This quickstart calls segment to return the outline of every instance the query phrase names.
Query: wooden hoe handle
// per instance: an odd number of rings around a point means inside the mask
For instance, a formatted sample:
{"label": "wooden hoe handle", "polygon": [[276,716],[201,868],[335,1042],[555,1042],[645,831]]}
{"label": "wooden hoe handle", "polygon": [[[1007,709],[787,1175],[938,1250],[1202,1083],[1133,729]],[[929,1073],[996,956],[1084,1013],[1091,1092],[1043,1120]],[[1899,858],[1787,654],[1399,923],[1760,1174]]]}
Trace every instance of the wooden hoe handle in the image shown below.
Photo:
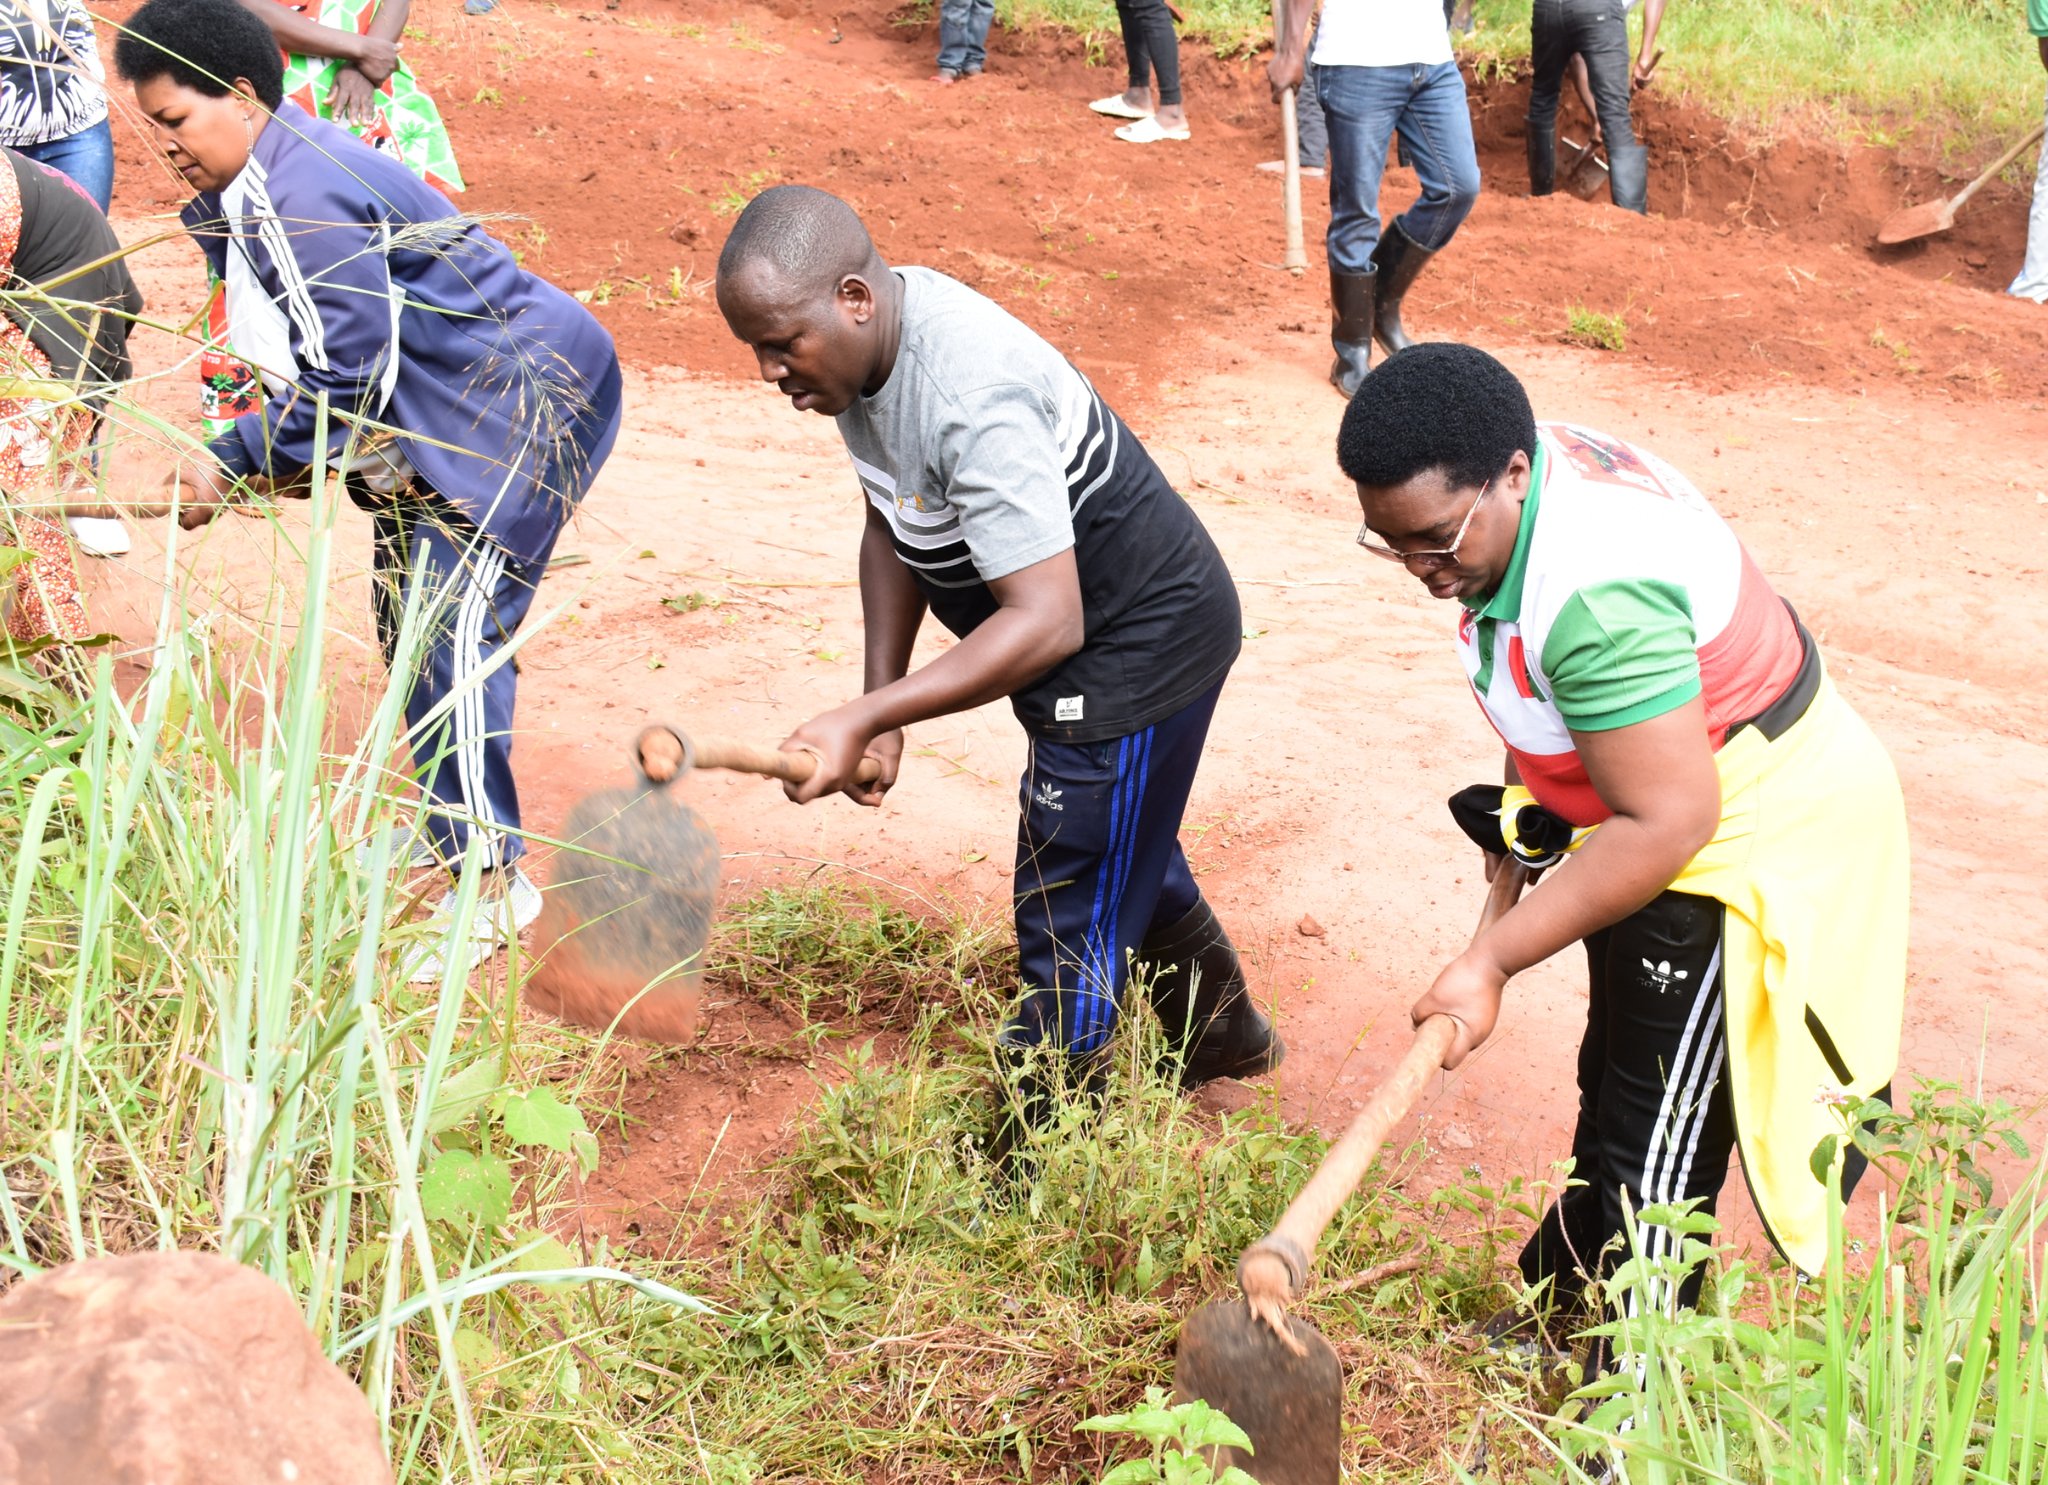
{"label": "wooden hoe handle", "polygon": [[[779,750],[729,738],[715,737],[690,738],[670,727],[655,726],[645,729],[635,743],[635,759],[650,781],[664,785],[692,767],[744,772],[799,785],[809,780],[818,768],[818,756],[808,752]],[[856,771],[856,780],[866,785],[880,776],[880,765],[873,758],[864,758]]]}
{"label": "wooden hoe handle", "polygon": [[[1447,1015],[1434,1015],[1421,1026],[1395,1070],[1366,1103],[1283,1214],[1274,1231],[1247,1250],[1239,1262],[1239,1281],[1253,1310],[1292,1350],[1301,1351],[1286,1326],[1285,1305],[1302,1291],[1323,1232],[1370,1167],[1390,1132],[1411,1110],[1456,1038],[1459,1023]],[[1527,869],[1510,856],[1496,873],[1475,936],[1475,940],[1514,905],[1527,879]]]}

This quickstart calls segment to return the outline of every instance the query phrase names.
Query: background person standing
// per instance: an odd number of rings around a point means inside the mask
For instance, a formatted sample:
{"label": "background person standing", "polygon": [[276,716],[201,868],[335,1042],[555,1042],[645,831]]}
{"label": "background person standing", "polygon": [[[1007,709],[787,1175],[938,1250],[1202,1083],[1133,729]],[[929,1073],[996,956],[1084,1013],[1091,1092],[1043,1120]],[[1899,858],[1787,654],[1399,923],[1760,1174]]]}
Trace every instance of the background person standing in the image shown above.
{"label": "background person standing", "polygon": [[987,38],[994,15],[993,0],[940,0],[940,47],[932,82],[947,84],[980,75],[985,70]]}
{"label": "background person standing", "polygon": [[1647,148],[1636,141],[1630,113],[1630,95],[1635,88],[1648,85],[1665,0],[1644,0],[1644,27],[1637,61],[1630,71],[1626,5],[1619,0],[1534,0],[1531,24],[1533,78],[1527,120],[1527,150],[1532,196],[1548,195],[1554,190],[1556,167],[1556,119],[1563,82],[1577,59],[1583,62],[1594,111],[1608,154],[1612,204],[1641,214],[1647,211]]}
{"label": "background person standing", "polygon": [[[1114,131],[1120,140],[1143,144],[1191,137],[1182,100],[1177,38],[1167,0],[1115,0],[1127,59],[1129,85],[1124,93],[1092,101],[1090,109],[1107,116],[1132,120]],[[1151,84],[1157,78],[1157,108],[1153,106]]]}
{"label": "background person standing", "polygon": [[[2048,302],[2048,144],[2044,144],[2040,153],[2030,214],[2026,254],[2021,272],[2009,287],[2009,294],[2039,303]],[[2048,0],[2028,0],[2027,8],[2029,28],[2035,38],[2044,69],[2048,69]]]}
{"label": "background person standing", "polygon": [[[1327,0],[1316,35],[1317,92],[1327,124],[1331,220],[1326,239],[1333,310],[1331,383],[1348,399],[1366,376],[1375,338],[1390,355],[1410,344],[1399,313],[1405,295],[1429,260],[1447,245],[1478,197],[1480,177],[1463,78],[1453,57],[1441,0]],[[1308,23],[1315,0],[1284,0],[1280,40],[1267,72],[1275,101],[1303,82],[1308,56]],[[1378,197],[1389,144],[1398,132],[1422,184],[1421,198],[1382,233]]]}
{"label": "background person standing", "polygon": [[[0,144],[70,177],[104,214],[110,206],[114,159],[103,63],[98,56],[91,18],[79,0],[0,0]],[[130,537],[119,519],[73,515],[65,522],[80,549],[93,556],[116,557],[130,551]]]}

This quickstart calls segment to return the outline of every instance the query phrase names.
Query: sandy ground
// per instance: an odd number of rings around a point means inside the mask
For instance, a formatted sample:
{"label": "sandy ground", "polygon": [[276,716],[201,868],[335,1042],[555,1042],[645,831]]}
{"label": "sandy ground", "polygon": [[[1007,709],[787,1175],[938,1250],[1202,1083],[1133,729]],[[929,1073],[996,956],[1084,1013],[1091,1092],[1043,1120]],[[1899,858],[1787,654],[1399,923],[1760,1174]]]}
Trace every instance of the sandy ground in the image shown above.
{"label": "sandy ground", "polygon": [[[862,510],[834,429],[759,386],[703,291],[726,221],[717,192],[795,178],[836,188],[865,209],[886,254],[959,273],[1040,328],[1096,379],[1204,518],[1239,579],[1249,635],[1221,707],[1184,831],[1189,853],[1283,1024],[1292,1055],[1275,1082],[1288,1115],[1338,1127],[1405,1044],[1406,1007],[1471,930],[1483,885],[1442,804],[1453,790],[1497,774],[1498,752],[1450,653],[1451,612],[1351,544],[1358,513],[1331,456],[1341,404],[1325,383],[1320,245],[1304,281],[1272,271],[1278,187],[1249,168],[1273,146],[1253,74],[1191,53],[1197,147],[1138,155],[1078,106],[1111,86],[1069,46],[999,37],[989,77],[942,93],[926,85],[931,37],[871,7],[829,19],[629,1],[621,12],[516,12],[483,25],[422,5],[416,63],[448,106],[476,209],[524,213],[501,228],[536,267],[598,300],[630,363],[628,431],[562,549],[592,559],[549,579],[541,605],[556,616],[525,653],[518,760],[531,826],[549,832],[578,793],[622,774],[624,742],[649,718],[768,741],[859,688],[860,625],[852,572]],[[2024,205],[2009,192],[1980,198],[1974,232],[1889,260],[1863,246],[1884,202],[1932,175],[1797,145],[1739,160],[1676,105],[1653,117],[1659,220],[1519,195],[1513,96],[1480,98],[1490,193],[1410,302],[1410,329],[1485,343],[1527,379],[1538,410],[1646,442],[1698,480],[1821,640],[1837,680],[1894,752],[1907,792],[1917,850],[1905,1070],[2033,1106],[2048,1015],[2048,916],[2031,859],[2048,830],[2048,745],[2038,715],[2048,634],[2048,477],[2040,465],[2048,317],[1999,295]],[[980,907],[1005,902],[1022,737],[1004,706],[915,727],[902,782],[880,813],[836,799],[799,811],[756,782],[704,776],[687,786],[727,848],[729,891],[836,862],[929,900]],[[806,1099],[814,1071],[704,1051],[668,1056],[633,1088],[633,1112],[659,1140],[628,1133],[593,1182],[593,1217],[623,1230],[759,1163]],[[1491,1045],[1430,1095],[1417,1119],[1430,1172],[1542,1175],[1567,1146],[1583,995],[1576,963],[1559,961],[1519,978]],[[254,522],[224,522],[189,550],[231,615],[293,602],[293,557]],[[95,617],[139,641],[153,624],[163,532],[146,530],[133,558],[91,571]],[[335,643],[338,716],[376,680],[358,575]],[[1575,300],[1629,316],[1629,350],[1613,355],[1558,344],[1564,305]],[[124,140],[123,230],[157,231],[174,195]],[[188,247],[155,249],[144,276],[159,314],[196,302]],[[347,562],[367,558],[365,523],[348,513]],[[695,593],[716,601],[679,613],[660,600]],[[1389,208],[1415,186],[1395,171]]]}

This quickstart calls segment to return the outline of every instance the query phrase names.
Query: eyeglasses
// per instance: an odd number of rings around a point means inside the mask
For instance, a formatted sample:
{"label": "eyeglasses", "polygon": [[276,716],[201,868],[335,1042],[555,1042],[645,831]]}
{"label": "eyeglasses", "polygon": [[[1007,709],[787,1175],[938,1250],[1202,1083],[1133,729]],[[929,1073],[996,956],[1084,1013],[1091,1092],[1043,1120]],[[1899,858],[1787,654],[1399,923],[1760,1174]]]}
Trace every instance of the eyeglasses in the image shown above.
{"label": "eyeglasses", "polygon": [[1405,565],[1420,564],[1426,569],[1433,570],[1455,564],[1459,550],[1475,515],[1494,481],[1490,479],[1482,487],[1466,514],[1449,546],[1439,549],[1400,551],[1371,539],[1369,525],[1362,525],[1356,539],[1359,546],[1373,555]]}

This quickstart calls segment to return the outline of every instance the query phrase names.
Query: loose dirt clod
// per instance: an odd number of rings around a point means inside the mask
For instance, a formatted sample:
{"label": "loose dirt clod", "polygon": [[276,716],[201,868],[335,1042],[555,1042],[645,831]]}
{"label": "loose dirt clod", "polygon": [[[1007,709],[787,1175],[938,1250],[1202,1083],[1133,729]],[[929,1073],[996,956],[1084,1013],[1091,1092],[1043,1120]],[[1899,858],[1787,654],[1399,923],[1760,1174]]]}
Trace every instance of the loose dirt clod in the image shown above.
{"label": "loose dirt clod", "polygon": [[371,1408],[354,1384],[322,1354],[286,1291],[251,1268],[214,1255],[172,1252],[137,1254],[68,1265],[17,1285],[0,1302],[0,1392],[8,1401],[0,1426],[0,1480],[21,1485],[378,1485],[393,1480]]}

